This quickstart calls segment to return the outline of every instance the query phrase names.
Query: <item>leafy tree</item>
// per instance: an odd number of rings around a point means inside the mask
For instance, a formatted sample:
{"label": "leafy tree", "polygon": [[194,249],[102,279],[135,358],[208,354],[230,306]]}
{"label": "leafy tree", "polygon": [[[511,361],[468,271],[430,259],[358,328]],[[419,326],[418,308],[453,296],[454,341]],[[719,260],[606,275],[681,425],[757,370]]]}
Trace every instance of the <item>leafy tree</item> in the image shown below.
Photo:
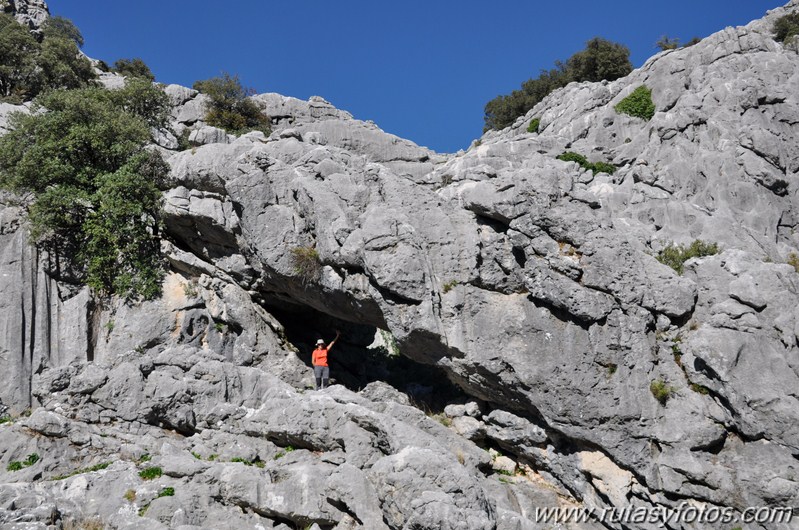
{"label": "leafy tree", "polygon": [[141,58],[125,59],[118,59],[114,64],[113,71],[127,77],[134,77],[147,79],[152,82],[156,79],[154,75],[148,66]]}
{"label": "leafy tree", "polygon": [[0,98],[20,102],[34,86],[39,84],[36,61],[40,46],[27,29],[17,23],[14,18],[6,14],[0,14]]}
{"label": "leafy tree", "polygon": [[95,87],[72,90],[53,90],[36,97],[31,114],[13,114],[10,123],[12,130],[0,139],[0,187],[30,196],[28,214],[33,242],[54,254],[56,260],[65,259],[76,276],[98,291],[108,294],[118,293],[131,297],[151,298],[159,294],[163,268],[159,242],[161,198],[158,186],[163,186],[168,168],[158,153],[144,149],[150,140],[150,125],[158,114],[158,88],[149,87],[153,102],[132,104],[132,98],[146,99],[147,93],[143,87],[129,84],[123,90],[111,91]]}
{"label": "leafy tree", "polygon": [[193,88],[209,96],[211,101],[204,120],[209,124],[223,129],[233,134],[241,134],[255,130],[261,131],[268,135],[271,131],[270,120],[249,96],[254,95],[254,90],[242,86],[238,76],[231,76],[226,72],[221,76],[195,82]]}
{"label": "leafy tree", "polygon": [[71,20],[58,16],[48,18],[43,28],[44,39],[53,38],[64,38],[73,41],[79,47],[83,47],[84,43],[84,39],[80,31]]}
{"label": "leafy tree", "polygon": [[799,34],[799,12],[793,12],[781,17],[774,23],[773,30],[775,34],[775,40],[786,43],[793,37]]}
{"label": "leafy tree", "polygon": [[566,68],[571,81],[589,81],[596,82],[604,80],[614,80],[625,76],[633,70],[629,59],[630,51],[626,46],[596,37],[586,43],[586,49],[576,53],[567,61]]}
{"label": "leafy tree", "polygon": [[498,130],[510,126],[518,117],[523,115],[556,89],[561,88],[573,81],[587,81],[614,80],[631,72],[632,66],[629,60],[629,51],[625,46],[597,37],[587,42],[585,50],[575,54],[564,63],[558,61],[553,69],[541,71],[539,77],[524,82],[519,90],[515,90],[509,95],[501,95],[486,104],[484,118],[485,122],[484,131],[492,129]]}
{"label": "leafy tree", "polygon": [[79,33],[69,21],[63,19],[44,31],[44,39],[40,44],[24,26],[20,25],[10,15],[0,14],[0,98],[17,103],[34,98],[39,92],[49,89],[85,87],[95,76],[91,63],[79,52],[75,39],[75,32]]}

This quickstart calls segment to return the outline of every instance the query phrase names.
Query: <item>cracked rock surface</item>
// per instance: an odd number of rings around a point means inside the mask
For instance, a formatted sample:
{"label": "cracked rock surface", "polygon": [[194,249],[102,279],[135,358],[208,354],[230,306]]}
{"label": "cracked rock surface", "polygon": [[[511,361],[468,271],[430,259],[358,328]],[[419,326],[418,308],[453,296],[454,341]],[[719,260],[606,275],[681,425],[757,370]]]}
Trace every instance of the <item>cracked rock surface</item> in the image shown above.
{"label": "cracked rock surface", "polygon": [[[688,48],[662,52],[626,77],[610,83],[573,83],[549,96],[507,130],[489,132],[468,150],[444,156],[384,132],[317,97],[304,101],[271,93],[254,96],[272,118],[274,133],[231,136],[202,122],[204,95],[174,84],[165,88],[173,104],[173,129],[157,139],[171,167],[172,188],[165,193],[167,275],[162,298],[137,305],[93,299],[87,290],[51,275],[46,257],[29,246],[22,213],[12,197],[0,196],[0,357],[3,363],[0,412],[15,419],[0,426],[0,524],[44,528],[95,518],[114,528],[366,528],[539,529],[534,508],[578,506],[590,508],[673,507],[684,501],[711,507],[796,506],[799,502],[799,252],[797,194],[799,183],[799,54],[771,37],[773,21],[799,6],[796,0],[745,27],[727,28]],[[310,344],[340,326],[346,330],[333,369],[347,383],[310,392]],[[404,361],[462,393],[437,416],[419,411],[443,392],[399,377],[394,343]],[[681,275],[655,258],[663,248],[696,240],[718,243],[720,253],[687,261]],[[657,112],[649,122],[618,113],[613,107],[642,83],[651,89]],[[555,158],[567,150],[618,166],[614,174],[594,173]],[[311,275],[298,273],[296,249],[313,249],[319,260]],[[195,147],[178,153],[174,134],[186,130]],[[161,475],[147,481],[138,474],[157,467]],[[526,132],[532,118],[540,118],[539,133]],[[388,351],[374,366],[364,358]],[[597,523],[572,524],[567,528],[599,528]],[[666,523],[665,528],[706,528]]]}

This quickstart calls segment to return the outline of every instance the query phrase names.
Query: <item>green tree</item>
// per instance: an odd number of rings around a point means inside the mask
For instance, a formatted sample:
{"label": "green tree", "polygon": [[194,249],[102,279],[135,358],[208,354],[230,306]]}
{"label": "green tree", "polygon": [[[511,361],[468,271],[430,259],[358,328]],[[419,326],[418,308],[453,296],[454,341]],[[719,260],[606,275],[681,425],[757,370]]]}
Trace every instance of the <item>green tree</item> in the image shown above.
{"label": "green tree", "polygon": [[46,26],[43,41],[39,44],[25,26],[20,25],[10,15],[0,14],[0,98],[16,103],[31,99],[45,89],[76,88],[86,86],[96,77],[90,62],[80,54],[76,40],[75,32],[79,33],[70,22],[64,19],[52,26]]}
{"label": "green tree", "polygon": [[[11,131],[0,139],[0,187],[29,196],[28,214],[32,240],[55,256],[66,260],[75,276],[102,293],[151,298],[159,295],[164,266],[160,253],[161,196],[158,188],[164,184],[168,168],[158,154],[145,148],[150,140],[150,116],[139,114],[139,106],[130,104],[128,95],[134,93],[144,99],[143,87],[128,86],[115,92],[93,87],[74,90],[53,90],[36,97],[31,114],[16,113],[10,118]],[[158,90],[151,86],[152,99],[159,100]],[[142,106],[148,109],[158,108],[157,102]]]}
{"label": "green tree", "polygon": [[492,129],[498,130],[512,125],[517,118],[525,114],[554,90],[561,88],[573,81],[588,81],[615,80],[631,72],[632,66],[629,60],[629,51],[625,46],[597,37],[587,42],[585,50],[575,54],[564,63],[558,61],[553,69],[541,71],[538,78],[528,80],[523,83],[520,90],[515,90],[509,95],[502,95],[486,103],[484,119],[485,123],[484,131]]}
{"label": "green tree", "polygon": [[36,60],[41,46],[33,37],[28,30],[16,22],[14,18],[6,14],[0,14],[0,98],[17,103],[22,101],[34,87],[40,84],[39,77],[36,67]]}
{"label": "green tree", "polygon": [[71,20],[58,16],[48,18],[43,28],[43,34],[45,39],[52,38],[62,38],[73,41],[79,47],[84,46],[84,39],[80,31]]}
{"label": "green tree", "polygon": [[195,82],[193,88],[207,95],[211,100],[204,120],[210,125],[219,127],[233,134],[241,134],[255,130],[261,131],[268,135],[271,131],[270,120],[250,97],[255,90],[243,87],[237,75],[232,77],[226,72],[221,76]]}
{"label": "green tree", "polygon": [[156,78],[146,63],[140,58],[127,59],[123,58],[118,60],[114,64],[113,71],[127,77],[134,77],[146,79],[153,82]]}
{"label": "green tree", "polygon": [[599,37],[595,37],[586,44],[585,50],[576,53],[567,61],[566,68],[571,81],[589,81],[596,82],[604,80],[612,81],[628,75],[633,69],[629,59],[630,51],[626,46],[603,39]]}
{"label": "green tree", "polygon": [[781,17],[774,23],[773,30],[775,34],[775,40],[785,43],[794,36],[799,35],[799,12],[793,12]]}

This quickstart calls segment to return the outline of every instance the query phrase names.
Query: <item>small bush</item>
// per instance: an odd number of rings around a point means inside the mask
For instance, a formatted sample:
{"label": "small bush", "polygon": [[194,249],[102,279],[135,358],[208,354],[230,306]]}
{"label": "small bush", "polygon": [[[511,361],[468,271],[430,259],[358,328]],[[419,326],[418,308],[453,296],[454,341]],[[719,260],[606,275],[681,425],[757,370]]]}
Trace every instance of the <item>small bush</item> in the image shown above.
{"label": "small bush", "polygon": [[9,463],[7,467],[7,471],[11,472],[12,471],[18,471],[23,469],[24,467],[23,463],[19,461],[13,461]]}
{"label": "small bush", "polygon": [[539,118],[533,118],[528,126],[527,131],[527,132],[532,133],[537,133],[539,132],[540,120]]}
{"label": "small bush", "polygon": [[791,252],[789,255],[787,262],[789,265],[793,266],[796,272],[799,273],[799,255],[795,252]]}
{"label": "small bush", "polygon": [[294,272],[301,278],[303,282],[309,282],[318,279],[321,269],[321,262],[317,250],[312,246],[299,246],[291,249],[291,261],[294,268]]}
{"label": "small bush", "polygon": [[707,395],[710,393],[710,389],[706,386],[694,383],[691,383],[690,386],[691,390],[698,393],[703,395]]}
{"label": "small bush", "polygon": [[570,162],[576,162],[584,169],[591,170],[594,175],[601,172],[611,174],[615,173],[616,167],[611,164],[603,162],[599,162],[593,163],[588,161],[586,157],[577,153],[567,151],[556,157],[559,160]]}
{"label": "small bush", "polygon": [[26,459],[23,463],[26,467],[32,466],[40,460],[40,456],[37,453],[33,453],[28,455]]}
{"label": "small bush", "polygon": [[175,492],[174,488],[172,487],[165,487],[158,493],[157,498],[174,496]]}
{"label": "small bush", "polygon": [[773,27],[774,36],[775,40],[785,43],[794,36],[799,35],[799,12],[792,12],[776,20]]}
{"label": "small bush", "polygon": [[136,491],[132,489],[128,489],[125,493],[123,497],[127,501],[132,503],[136,501],[137,496]]}
{"label": "small bush", "polygon": [[676,49],[680,47],[680,40],[677,38],[671,38],[666,35],[664,35],[656,42],[655,46],[659,48],[662,51]]}
{"label": "small bush", "polygon": [[652,394],[655,398],[661,405],[665,405],[672,395],[674,391],[674,389],[662,380],[653,380],[650,385],[650,390]]}
{"label": "small bush", "polygon": [[718,244],[704,242],[700,240],[695,240],[687,249],[682,245],[676,245],[670,244],[659,252],[656,258],[660,262],[673,268],[678,274],[682,275],[684,271],[684,263],[688,260],[695,257],[704,257],[717,254],[720,250]]}
{"label": "small bush", "polygon": [[195,82],[193,88],[207,95],[211,100],[204,119],[209,125],[219,127],[232,134],[238,135],[255,130],[261,131],[268,136],[271,132],[271,122],[269,117],[264,114],[256,102],[248,98],[255,93],[253,89],[243,87],[238,77],[224,72],[222,76]]}
{"label": "small bush", "polygon": [[442,289],[444,293],[448,293],[450,291],[459,284],[457,280],[452,280],[442,285]]}
{"label": "small bush", "polygon": [[655,110],[655,106],[651,96],[651,90],[644,85],[642,85],[637,88],[614,107],[617,112],[640,118],[648,121],[654,116]]}
{"label": "small bush", "polygon": [[614,375],[617,371],[618,369],[618,365],[613,363],[607,365],[607,371],[609,376],[610,376]]}
{"label": "small bush", "polygon": [[140,477],[145,480],[152,480],[158,478],[162,476],[162,469],[159,467],[148,467],[139,472]]}

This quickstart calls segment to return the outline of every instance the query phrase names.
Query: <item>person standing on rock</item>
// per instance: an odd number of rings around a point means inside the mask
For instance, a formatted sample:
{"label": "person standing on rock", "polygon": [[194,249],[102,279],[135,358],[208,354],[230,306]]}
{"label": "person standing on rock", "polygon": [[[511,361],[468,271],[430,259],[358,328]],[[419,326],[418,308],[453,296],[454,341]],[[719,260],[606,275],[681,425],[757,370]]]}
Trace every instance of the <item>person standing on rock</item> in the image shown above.
{"label": "person standing on rock", "polygon": [[315,380],[316,390],[328,386],[329,379],[328,353],[341,334],[337,330],[335,339],[326,346],[323,339],[318,339],[316,343],[316,347],[313,352],[312,359]]}

